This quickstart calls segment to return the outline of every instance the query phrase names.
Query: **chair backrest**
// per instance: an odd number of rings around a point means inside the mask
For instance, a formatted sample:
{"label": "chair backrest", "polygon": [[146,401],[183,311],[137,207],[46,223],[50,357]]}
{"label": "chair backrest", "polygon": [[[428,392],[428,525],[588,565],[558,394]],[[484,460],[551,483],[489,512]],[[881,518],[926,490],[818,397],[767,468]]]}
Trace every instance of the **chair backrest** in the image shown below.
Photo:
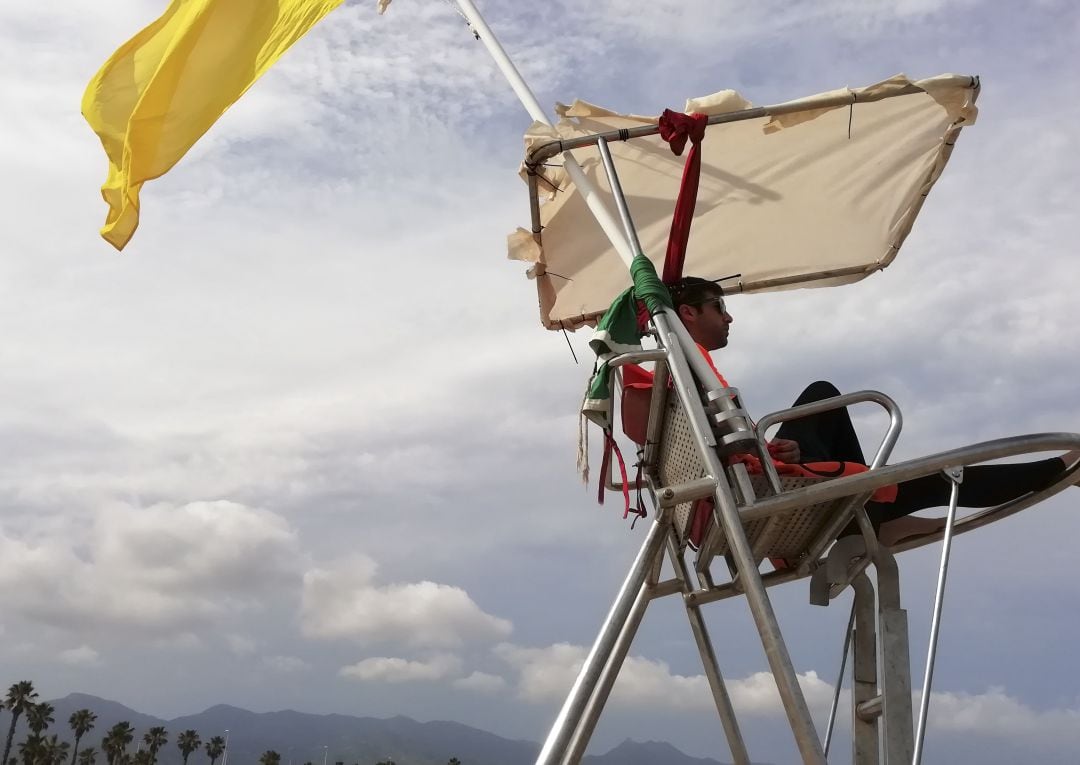
{"label": "chair backrest", "polygon": [[[751,521],[744,525],[744,530],[758,563],[768,557],[779,565],[781,560],[791,562],[799,561],[846,500],[842,499],[807,506],[779,516]],[[656,473],[661,487],[674,486],[705,477],[707,473],[691,431],[689,419],[682,403],[673,391],[662,391],[665,396],[663,425],[657,451]],[[725,555],[730,550],[725,532],[711,523],[712,509],[711,499],[686,501],[676,505],[673,512],[674,526],[681,545],[689,545],[699,550],[699,561]],[[772,493],[764,476],[747,475],[745,465],[736,464],[728,467],[723,480],[727,480],[739,505],[744,506]],[[827,479],[807,476],[781,476],[782,491],[794,491]]]}

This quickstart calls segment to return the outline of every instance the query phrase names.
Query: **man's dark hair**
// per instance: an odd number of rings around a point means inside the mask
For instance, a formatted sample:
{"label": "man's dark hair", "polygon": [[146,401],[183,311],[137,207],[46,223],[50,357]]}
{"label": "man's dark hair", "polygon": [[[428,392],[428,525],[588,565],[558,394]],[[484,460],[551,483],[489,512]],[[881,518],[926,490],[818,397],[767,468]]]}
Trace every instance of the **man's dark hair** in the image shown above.
{"label": "man's dark hair", "polygon": [[723,296],[723,288],[715,282],[698,277],[686,276],[668,285],[673,302],[676,309],[682,305],[700,305],[710,300]]}

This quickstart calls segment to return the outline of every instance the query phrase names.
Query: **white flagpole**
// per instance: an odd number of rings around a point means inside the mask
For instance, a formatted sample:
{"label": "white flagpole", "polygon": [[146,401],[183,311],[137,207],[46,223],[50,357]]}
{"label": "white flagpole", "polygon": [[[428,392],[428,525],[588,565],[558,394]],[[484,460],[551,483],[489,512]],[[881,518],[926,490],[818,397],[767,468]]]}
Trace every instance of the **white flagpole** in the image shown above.
{"label": "white flagpole", "polygon": [[[552,124],[523,78],[471,0],[454,0],[479,40],[483,43],[523,105],[533,119],[548,125]],[[564,168],[578,189],[601,228],[629,268],[640,246],[631,244],[624,230],[622,222],[614,217],[570,151],[562,152]],[[668,325],[685,351],[685,357],[696,377],[707,386],[717,385],[715,375],[702,354],[697,352],[694,341],[673,310],[664,309]],[[566,700],[536,762],[545,764],[565,754],[565,745],[556,740],[556,733],[563,734],[573,695]]]}
{"label": "white flagpole", "polygon": [[[477,36],[487,49],[525,108],[533,119],[548,125],[552,124],[532,92],[503,48],[471,0],[454,0]],[[622,224],[609,209],[570,151],[562,153],[565,170],[582,195],[592,213],[610,241],[629,268],[636,253],[626,237]],[[714,382],[715,376],[702,355],[695,351],[695,344],[673,311],[667,310],[672,329],[687,352],[687,360],[699,380]]]}
{"label": "white flagpole", "polygon": [[[456,4],[488,51],[527,111],[533,119],[548,125],[552,123],[511,60],[471,0],[455,0]],[[578,188],[597,221],[624,261],[628,268],[635,254],[623,234],[621,225],[605,204],[570,151],[562,154],[565,169],[573,182]]]}

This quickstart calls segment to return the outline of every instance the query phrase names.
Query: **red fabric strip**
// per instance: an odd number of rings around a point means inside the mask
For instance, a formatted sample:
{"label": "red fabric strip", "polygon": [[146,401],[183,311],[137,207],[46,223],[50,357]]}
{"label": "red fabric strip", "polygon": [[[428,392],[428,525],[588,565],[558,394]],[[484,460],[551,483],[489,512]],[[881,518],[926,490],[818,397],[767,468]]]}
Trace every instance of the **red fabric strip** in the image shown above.
{"label": "red fabric strip", "polygon": [[604,504],[605,487],[609,472],[612,453],[615,455],[619,468],[622,486],[622,491],[624,503],[624,519],[628,516],[631,507],[630,492],[625,462],[620,449],[610,430],[604,430],[604,449],[598,493],[598,504]]}
{"label": "red fabric strip", "polygon": [[659,121],[660,135],[669,145],[676,156],[681,156],[687,141],[691,141],[691,148],[687,158],[670,231],[662,279],[668,285],[682,277],[689,234],[695,210],[700,176],[700,144],[704,136],[708,116],[701,114],[687,115],[669,110],[665,110]]}

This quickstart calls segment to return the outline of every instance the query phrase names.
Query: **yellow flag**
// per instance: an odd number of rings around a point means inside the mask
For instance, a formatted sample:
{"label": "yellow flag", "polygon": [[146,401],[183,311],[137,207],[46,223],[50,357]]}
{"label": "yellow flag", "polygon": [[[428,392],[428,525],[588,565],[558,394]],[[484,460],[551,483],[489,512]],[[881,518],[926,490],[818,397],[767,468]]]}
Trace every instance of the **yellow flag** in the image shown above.
{"label": "yellow flag", "polygon": [[119,250],[127,244],[138,225],[139,192],[143,183],[165,174],[236,100],[299,38],[344,0],[173,0],[163,15],[118,49],[91,80],[82,101],[82,113],[101,140],[109,160],[109,173],[101,192],[110,209],[101,235]]}

